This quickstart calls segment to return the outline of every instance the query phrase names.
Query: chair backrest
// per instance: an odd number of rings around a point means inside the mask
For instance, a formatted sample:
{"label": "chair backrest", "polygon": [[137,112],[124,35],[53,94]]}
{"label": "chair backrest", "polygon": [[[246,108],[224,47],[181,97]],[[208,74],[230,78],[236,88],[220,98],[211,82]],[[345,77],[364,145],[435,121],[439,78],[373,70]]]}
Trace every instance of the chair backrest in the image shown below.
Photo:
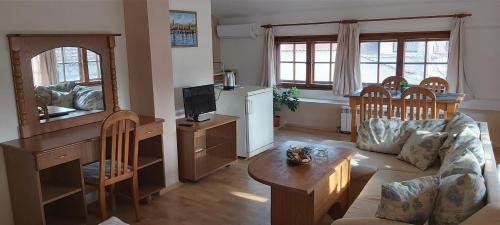
{"label": "chair backrest", "polygon": [[439,77],[431,77],[424,79],[420,84],[420,86],[430,89],[432,92],[437,93],[448,93],[449,87],[448,81],[444,79]]}
{"label": "chair backrest", "polygon": [[404,78],[400,76],[390,76],[392,77],[388,77],[382,81],[382,86],[389,90],[399,90],[401,89],[400,85],[402,82],[406,82],[408,81]]}
{"label": "chair backrest", "polygon": [[[118,111],[107,117],[103,122],[101,129],[101,148],[100,171],[100,181],[107,185],[121,181],[130,178],[133,174],[137,172],[138,156],[138,135],[136,135],[139,127],[139,118],[137,114],[131,111]],[[109,160],[110,168],[109,167],[110,173],[106,176],[106,160]],[[130,132],[134,130],[134,134]]]}
{"label": "chair backrest", "polygon": [[401,116],[402,120],[406,120],[408,116],[409,120],[433,119],[437,119],[436,98],[435,93],[430,90],[424,87],[412,87],[403,92],[401,97],[402,103],[402,107]]}
{"label": "chair backrest", "polygon": [[391,119],[391,107],[392,103],[391,96],[390,92],[382,86],[369,86],[362,90],[360,95],[361,99],[360,114],[360,123],[370,118],[380,118],[384,117],[384,105],[386,105],[385,109],[387,113],[386,114],[387,118]]}

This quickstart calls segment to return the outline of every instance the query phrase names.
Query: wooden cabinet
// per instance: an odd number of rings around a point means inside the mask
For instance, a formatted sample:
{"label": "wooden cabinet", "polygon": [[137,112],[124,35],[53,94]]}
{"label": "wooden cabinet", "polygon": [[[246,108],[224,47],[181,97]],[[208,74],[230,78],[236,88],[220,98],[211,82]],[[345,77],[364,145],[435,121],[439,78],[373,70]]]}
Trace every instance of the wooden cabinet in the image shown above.
{"label": "wooden cabinet", "polygon": [[196,181],[220,168],[228,165],[237,159],[236,150],[236,125],[237,117],[219,115],[215,115],[208,121],[199,123],[189,122],[183,119],[177,121],[178,158],[179,162],[179,172],[181,180]]}
{"label": "wooden cabinet", "polygon": [[[23,139],[18,139],[0,144],[3,147],[14,218],[17,225],[50,224],[86,224],[87,212],[85,198],[85,188],[82,173],[82,166],[99,160],[101,150],[99,140],[101,123],[98,122]],[[165,184],[163,148],[163,120],[150,117],[141,117],[138,131],[130,131],[139,135],[138,163],[139,189],[141,199],[148,199],[165,188]],[[125,182],[118,185],[119,190],[129,192],[130,186]]]}

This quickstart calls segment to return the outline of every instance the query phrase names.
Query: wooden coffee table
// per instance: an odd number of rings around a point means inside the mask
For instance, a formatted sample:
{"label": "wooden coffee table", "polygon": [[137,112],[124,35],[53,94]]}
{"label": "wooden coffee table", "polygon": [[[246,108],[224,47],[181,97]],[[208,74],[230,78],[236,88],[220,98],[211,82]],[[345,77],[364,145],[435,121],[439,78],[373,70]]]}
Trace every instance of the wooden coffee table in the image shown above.
{"label": "wooden coffee table", "polygon": [[[287,141],[277,148],[266,152],[251,161],[248,167],[248,172],[251,177],[256,180],[271,187],[271,224],[276,225],[310,225],[317,224],[328,211],[342,211],[346,210],[348,203],[348,191],[350,180],[350,160],[357,152],[352,149],[329,146],[313,145],[303,142]],[[286,156],[286,151],[291,145],[296,146],[309,146],[315,148],[324,148],[328,150],[328,158],[321,158],[315,156],[313,151],[313,159],[311,163],[306,165],[291,165],[287,163]]]}

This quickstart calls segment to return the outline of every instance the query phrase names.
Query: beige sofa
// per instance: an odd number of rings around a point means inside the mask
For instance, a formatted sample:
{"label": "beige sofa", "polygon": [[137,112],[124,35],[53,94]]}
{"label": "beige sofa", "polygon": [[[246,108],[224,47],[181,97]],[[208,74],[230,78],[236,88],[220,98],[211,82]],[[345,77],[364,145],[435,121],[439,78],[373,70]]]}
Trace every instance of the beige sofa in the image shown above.
{"label": "beige sofa", "polygon": [[[375,216],[381,196],[381,188],[382,184],[395,181],[403,181],[437,173],[439,166],[435,166],[423,172],[409,164],[399,160],[393,155],[384,154],[366,151],[358,149],[359,153],[354,158],[352,162],[351,187],[350,194],[352,203],[347,212],[342,219],[336,221],[331,225],[401,225],[405,223],[376,218]],[[487,193],[487,205],[485,207],[462,223],[463,225],[476,224],[500,224],[500,191],[500,187],[495,159],[492,148],[486,123],[478,123],[481,133],[481,139],[485,153],[485,164],[483,174],[486,181]],[[324,144],[357,148],[355,143],[327,141]]]}

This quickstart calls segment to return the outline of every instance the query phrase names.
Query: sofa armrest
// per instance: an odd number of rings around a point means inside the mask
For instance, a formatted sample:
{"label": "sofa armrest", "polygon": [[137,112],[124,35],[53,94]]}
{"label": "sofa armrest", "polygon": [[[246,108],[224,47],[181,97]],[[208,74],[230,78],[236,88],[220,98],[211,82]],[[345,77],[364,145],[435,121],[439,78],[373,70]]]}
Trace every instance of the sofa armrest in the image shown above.
{"label": "sofa armrest", "polygon": [[459,225],[477,225],[496,224],[500,224],[500,217],[498,216],[500,213],[500,203],[492,203],[494,204],[489,204],[471,216]]}
{"label": "sofa armrest", "polygon": [[331,224],[333,225],[409,225],[409,224],[401,222],[383,219],[372,217],[374,218],[345,218],[337,220],[336,221]]}

